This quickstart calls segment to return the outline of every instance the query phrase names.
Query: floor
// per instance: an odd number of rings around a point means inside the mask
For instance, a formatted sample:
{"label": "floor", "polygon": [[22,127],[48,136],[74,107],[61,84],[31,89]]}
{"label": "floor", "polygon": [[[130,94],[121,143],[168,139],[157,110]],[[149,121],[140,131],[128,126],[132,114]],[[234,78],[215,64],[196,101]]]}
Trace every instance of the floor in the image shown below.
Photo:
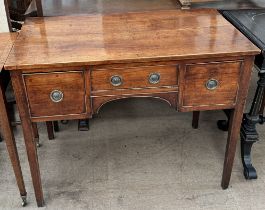
{"label": "floor", "polygon": [[[66,125],[60,124],[60,132],[56,134],[56,140],[48,141],[44,124],[39,124],[42,146],[38,150],[46,206],[42,209],[82,209],[105,210],[145,210],[206,209],[223,210],[244,209],[261,210],[265,208],[264,192],[265,188],[265,161],[264,157],[265,143],[265,126],[259,126],[260,137],[261,141],[256,144],[253,149],[254,164],[258,171],[258,180],[246,181],[243,176],[240,156],[238,148],[229,189],[221,190],[220,183],[227,133],[216,129],[216,119],[224,119],[224,114],[220,111],[203,112],[201,117],[199,130],[191,129],[191,113],[178,113],[164,102],[153,99],[128,99],[110,103],[102,108],[98,116],[91,120],[91,126],[89,132],[77,132],[77,121],[72,121]],[[20,209],[20,199],[9,159],[6,152],[4,143],[0,143],[0,184],[1,188],[0,199],[0,209]],[[28,205],[25,209],[37,209],[34,196],[22,135],[21,128],[17,127],[15,134],[28,194]],[[254,94],[256,79],[256,72],[254,72],[252,81],[250,96]]]}

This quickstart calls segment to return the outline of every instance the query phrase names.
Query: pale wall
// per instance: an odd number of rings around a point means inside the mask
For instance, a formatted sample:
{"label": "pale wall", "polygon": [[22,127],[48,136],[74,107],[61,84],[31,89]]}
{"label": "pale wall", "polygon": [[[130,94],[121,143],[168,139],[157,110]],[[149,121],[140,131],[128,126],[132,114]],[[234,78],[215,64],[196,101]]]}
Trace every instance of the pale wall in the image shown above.
{"label": "pale wall", "polygon": [[0,32],[9,32],[9,29],[7,20],[6,13],[5,9],[4,0],[0,0]]}

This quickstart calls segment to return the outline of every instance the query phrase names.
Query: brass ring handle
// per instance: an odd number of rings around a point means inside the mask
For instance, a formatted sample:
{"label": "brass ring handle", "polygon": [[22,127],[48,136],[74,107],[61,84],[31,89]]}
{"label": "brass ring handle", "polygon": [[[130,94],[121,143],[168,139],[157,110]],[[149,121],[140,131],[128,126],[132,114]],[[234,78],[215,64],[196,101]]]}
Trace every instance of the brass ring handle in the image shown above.
{"label": "brass ring handle", "polygon": [[217,88],[219,84],[219,82],[215,79],[211,79],[207,81],[206,84],[206,88],[209,90],[213,90]]}
{"label": "brass ring handle", "polygon": [[151,73],[149,76],[149,83],[152,84],[156,84],[160,82],[160,74],[158,73]]}
{"label": "brass ring handle", "polygon": [[57,103],[62,101],[64,96],[63,92],[59,90],[53,90],[50,94],[50,98],[53,102]]}
{"label": "brass ring handle", "polygon": [[122,85],[122,77],[117,75],[115,75],[111,77],[110,81],[112,85],[116,87]]}

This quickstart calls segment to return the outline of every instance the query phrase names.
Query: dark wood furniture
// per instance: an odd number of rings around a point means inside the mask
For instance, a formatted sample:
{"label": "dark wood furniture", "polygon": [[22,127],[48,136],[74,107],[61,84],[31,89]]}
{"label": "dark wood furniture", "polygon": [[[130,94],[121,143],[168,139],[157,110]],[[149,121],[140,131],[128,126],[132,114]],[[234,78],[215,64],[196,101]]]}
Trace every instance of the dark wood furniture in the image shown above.
{"label": "dark wood furniture", "polygon": [[[259,70],[259,79],[257,83],[257,87],[255,95],[249,113],[245,114],[243,120],[241,127],[241,151],[242,161],[244,168],[244,174],[246,179],[256,179],[257,175],[256,171],[252,164],[251,155],[251,150],[252,146],[258,139],[258,134],[256,128],[256,124],[263,124],[265,119],[263,114],[265,103],[265,96],[264,98],[265,90],[265,9],[250,9],[246,10],[233,10],[221,11],[223,15],[245,35],[257,46],[261,49],[262,53],[256,56],[255,63]],[[220,126],[226,127],[225,126],[222,121],[219,122]]]}
{"label": "dark wood furniture", "polygon": [[9,119],[7,111],[5,92],[5,91],[7,84],[6,80],[4,80],[5,78],[9,76],[4,75],[8,72],[4,72],[3,67],[6,60],[11,50],[15,39],[16,39],[17,35],[16,33],[0,33],[0,89],[0,120],[1,134],[5,141],[10,160],[11,160],[12,165],[16,179],[18,188],[22,199],[22,205],[25,206],[26,204],[26,199],[27,193],[25,187],[22,173],[18,154],[15,140],[14,136]]}
{"label": "dark wood furniture", "polygon": [[25,12],[32,1],[32,0],[7,0],[9,7],[12,8],[16,9],[22,12],[22,13],[26,13]]}
{"label": "dark wood furniture", "polygon": [[[54,133],[54,131],[57,132],[59,131],[59,126],[58,121],[47,121],[46,124],[47,129],[48,137],[49,140],[53,140],[55,138]],[[81,131],[88,131],[89,129],[89,119],[79,119],[78,124],[78,130]],[[37,12],[38,17],[43,17],[43,12],[42,1],[40,0],[35,0],[35,1]]]}
{"label": "dark wood furniture", "polygon": [[197,0],[191,0],[192,2],[190,6],[192,9],[205,8],[212,8],[226,10],[246,9],[263,8],[265,7],[265,2],[262,0],[221,0],[211,1],[205,0],[200,1],[202,0],[195,1]]}
{"label": "dark wood furniture", "polygon": [[42,4],[42,0],[35,0],[37,11],[38,16],[41,17],[43,16],[43,9]]}
{"label": "dark wood furniture", "polygon": [[216,11],[211,9],[179,12],[174,10],[117,14],[51,17],[45,18],[32,18],[27,20],[6,63],[5,68],[10,71],[14,90],[21,119],[35,193],[38,206],[44,206],[44,201],[37,153],[32,126],[32,122],[90,118],[105,104],[110,101],[132,97],[152,97],[163,100],[180,112],[223,109],[232,109],[232,115],[229,130],[221,185],[224,190],[229,184],[240,126],[247,94],[254,57],[260,50],[255,46]]}

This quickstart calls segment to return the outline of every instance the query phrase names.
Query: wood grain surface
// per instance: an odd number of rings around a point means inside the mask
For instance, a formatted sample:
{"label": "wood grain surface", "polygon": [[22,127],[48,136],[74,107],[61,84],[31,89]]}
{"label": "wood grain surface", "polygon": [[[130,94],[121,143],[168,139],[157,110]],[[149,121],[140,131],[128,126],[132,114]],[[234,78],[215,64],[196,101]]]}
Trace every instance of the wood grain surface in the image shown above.
{"label": "wood grain surface", "polygon": [[[235,104],[239,85],[239,80],[241,73],[241,61],[234,61],[232,62],[217,62],[201,64],[191,65],[186,65],[185,76],[185,84],[183,88],[184,94],[183,92],[182,106],[185,108],[192,107],[213,106],[231,105],[232,108]],[[206,88],[206,82],[212,79],[217,80],[218,84],[217,89],[210,90]]]}
{"label": "wood grain surface", "polygon": [[[230,179],[237,139],[242,118],[254,57],[261,51],[220,15],[216,10],[210,9],[180,11],[176,10],[103,15],[92,15],[63,17],[34,18],[27,20],[12,50],[5,66],[6,70],[11,70],[12,81],[21,119],[35,193],[38,206],[43,206],[43,195],[38,160],[32,127],[32,122],[68,119],[86,119],[98,112],[103,105],[111,101],[132,97],[152,97],[166,102],[179,111],[192,111],[222,109],[232,109],[233,115],[230,124],[223,172],[222,187],[227,189]],[[117,74],[121,75],[124,80],[119,89],[110,85],[110,77]],[[147,79],[151,72],[160,73],[161,81],[156,85],[150,85]],[[55,102],[51,101],[50,95],[52,90],[59,90],[63,92],[63,100]],[[216,89],[208,90],[205,85],[210,78],[219,81]]]}
{"label": "wood grain surface", "polygon": [[[178,65],[160,65],[154,66],[150,66],[135,67],[127,68],[129,67],[121,68],[107,68],[99,70],[93,70],[91,74],[92,86],[92,91],[101,90],[121,89],[128,88],[142,88],[153,87],[170,86],[174,86],[178,84],[177,76],[178,74]],[[119,86],[113,86],[110,81],[112,76],[118,76],[122,78],[122,84]],[[155,84],[150,83],[149,80],[151,74],[159,74],[160,78],[159,82]]]}
{"label": "wood grain surface", "polygon": [[16,33],[0,33],[0,73],[2,69],[6,60],[7,60],[9,54],[13,46],[15,40],[18,34]]}
{"label": "wood grain surface", "polygon": [[27,20],[7,61],[5,68],[9,70],[19,69],[23,70],[27,69],[68,66],[95,65],[99,64],[156,61],[194,59],[214,57],[235,56],[255,54],[261,51],[255,46],[226,20],[215,9],[199,9],[201,10],[183,11],[172,10],[117,14],[70,16],[36,18],[32,18]]}
{"label": "wood grain surface", "polygon": [[[59,115],[76,114],[80,114],[86,112],[85,101],[85,84],[84,73],[81,71],[72,72],[62,73],[61,72],[53,73],[34,74],[24,75],[24,80],[25,86],[27,90],[27,94],[30,107],[30,112],[32,117],[48,116]],[[63,97],[62,101],[58,102],[53,102],[50,97],[51,92],[56,90],[63,92]]]}

